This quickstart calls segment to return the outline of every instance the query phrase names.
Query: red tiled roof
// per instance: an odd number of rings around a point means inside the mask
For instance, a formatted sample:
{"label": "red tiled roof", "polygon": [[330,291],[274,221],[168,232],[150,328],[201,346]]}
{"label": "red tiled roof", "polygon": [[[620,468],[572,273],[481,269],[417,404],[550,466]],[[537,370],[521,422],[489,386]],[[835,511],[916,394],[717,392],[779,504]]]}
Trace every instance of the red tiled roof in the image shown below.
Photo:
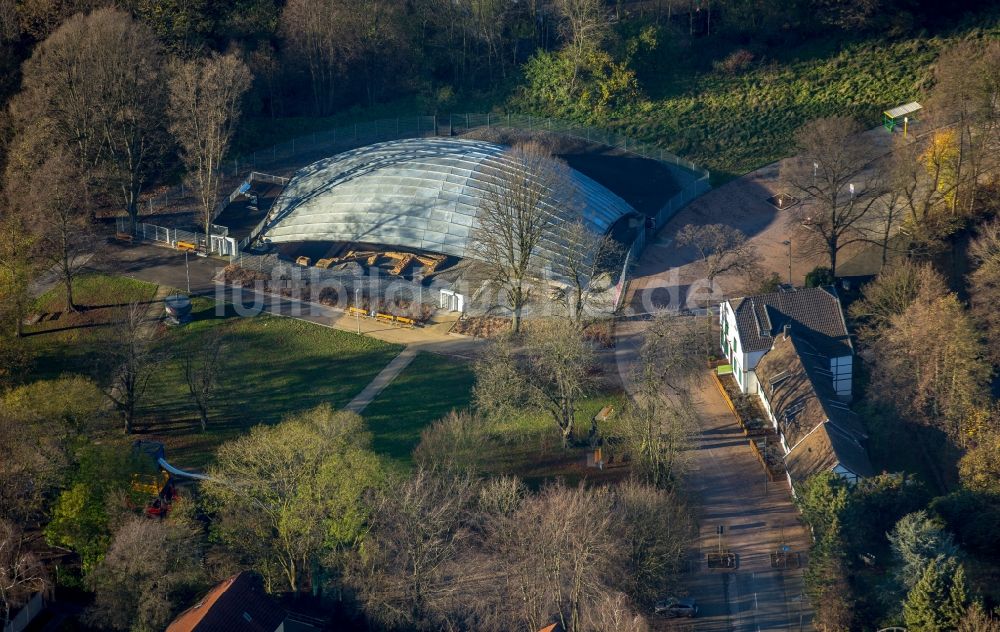
{"label": "red tiled roof", "polygon": [[166,632],[274,632],[285,619],[285,612],[262,590],[256,577],[252,574],[245,571],[222,582],[211,589],[203,599],[180,615],[167,627]]}

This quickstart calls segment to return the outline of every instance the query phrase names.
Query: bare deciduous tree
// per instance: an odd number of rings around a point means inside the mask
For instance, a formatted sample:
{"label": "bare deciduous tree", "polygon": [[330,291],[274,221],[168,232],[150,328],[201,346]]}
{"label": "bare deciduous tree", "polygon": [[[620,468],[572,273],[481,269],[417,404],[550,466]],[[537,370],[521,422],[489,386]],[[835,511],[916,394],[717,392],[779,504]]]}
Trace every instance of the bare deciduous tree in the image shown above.
{"label": "bare deciduous tree", "polygon": [[860,322],[859,339],[866,346],[873,346],[895,319],[905,312],[921,292],[931,295],[943,295],[948,292],[943,279],[929,264],[919,265],[905,261],[899,265],[880,273],[876,279],[864,287],[862,299],[851,305],[850,310],[852,317]]}
{"label": "bare deciduous tree", "polygon": [[600,0],[558,0],[556,6],[561,19],[559,30],[574,66],[570,89],[574,89],[580,70],[584,65],[587,54],[601,46],[610,26],[604,3]]}
{"label": "bare deciduous tree", "polygon": [[371,527],[372,542],[366,548],[354,577],[370,615],[387,626],[398,626],[416,629],[440,629],[456,607],[451,594],[464,583],[475,581],[473,568],[459,569],[456,565],[468,546],[472,535],[470,528],[477,484],[468,474],[449,475],[420,468],[412,476],[379,496]]}
{"label": "bare deciduous tree", "polygon": [[681,228],[676,237],[678,245],[693,247],[698,253],[704,265],[707,280],[711,284],[717,276],[731,272],[746,273],[752,271],[758,264],[759,256],[754,246],[750,244],[742,231],[724,224],[695,225],[689,224]]}
{"label": "bare deciduous tree", "polygon": [[158,365],[158,358],[153,348],[150,329],[146,321],[148,305],[137,301],[121,307],[105,343],[110,375],[108,395],[122,416],[126,435],[133,431],[138,406],[145,394],[146,388]]}
{"label": "bare deciduous tree", "polygon": [[489,439],[484,420],[474,413],[466,410],[460,411],[453,410],[444,417],[436,421],[422,431],[420,442],[414,450],[413,457],[417,464],[429,469],[436,467],[463,469],[474,469],[480,463]]}
{"label": "bare deciduous tree", "polygon": [[981,326],[989,343],[987,347],[994,364],[1000,364],[1000,310],[996,309],[1000,301],[1000,219],[980,227],[979,234],[970,247],[969,253],[976,266],[975,270],[969,275],[969,287],[971,298],[971,311]]}
{"label": "bare deciduous tree", "polygon": [[1000,632],[1000,620],[995,613],[988,613],[978,601],[974,601],[969,607],[964,616],[958,623],[957,632]]}
{"label": "bare deciduous tree", "polygon": [[608,594],[607,573],[614,565],[618,556],[612,494],[607,488],[568,487],[560,484],[552,484],[524,500],[516,512],[499,516],[488,528],[491,538],[490,544],[499,560],[501,597],[510,603],[505,610],[520,628],[540,629],[554,617],[565,630],[575,632],[587,629],[586,616]]}
{"label": "bare deciduous tree", "polygon": [[187,171],[187,177],[198,198],[200,218],[205,229],[206,251],[210,250],[211,225],[222,182],[222,162],[228,150],[232,135],[241,114],[243,96],[251,87],[252,77],[246,64],[234,53],[181,63],[174,68],[169,83],[169,106],[170,130],[180,146],[182,159]]}
{"label": "bare deciduous tree", "polygon": [[835,275],[839,252],[845,247],[862,239],[858,231],[870,210],[877,204],[883,190],[881,175],[876,165],[870,163],[872,150],[860,135],[861,127],[854,119],[843,117],[832,117],[814,120],[802,126],[796,134],[798,155],[783,162],[781,168],[781,180],[800,197],[813,200],[792,209],[788,221],[800,236],[801,251],[807,254],[824,254],[828,259],[831,270]]}
{"label": "bare deciduous tree", "polygon": [[3,318],[3,325],[11,325],[10,329],[17,338],[23,334],[24,320],[31,303],[30,284],[36,272],[36,264],[34,250],[37,237],[31,232],[23,214],[14,212],[9,209],[0,209],[0,300],[0,314]]}
{"label": "bare deciduous tree", "polygon": [[183,363],[185,380],[192,399],[199,413],[202,433],[206,430],[208,422],[208,410],[216,392],[222,367],[223,353],[223,337],[220,331],[215,330],[203,339],[191,346],[184,352]]}
{"label": "bare deciduous tree", "polygon": [[23,202],[31,206],[39,235],[39,251],[45,261],[57,272],[64,286],[66,310],[76,311],[73,293],[73,282],[84,265],[83,256],[90,251],[94,244],[93,234],[82,204],[83,200],[80,191],[80,177],[71,158],[62,152],[55,152],[30,176],[28,195]]}
{"label": "bare deciduous tree", "polygon": [[471,246],[478,258],[485,262],[492,280],[497,284],[512,312],[514,333],[520,332],[522,310],[530,299],[530,277],[538,270],[537,251],[542,240],[552,232],[552,210],[549,206],[574,197],[568,167],[552,157],[547,150],[537,143],[519,144],[503,154],[498,168],[484,172],[484,189],[478,213],[478,223],[472,234]]}
{"label": "bare deciduous tree", "polygon": [[626,594],[619,592],[605,592],[594,603],[589,605],[585,613],[586,617],[585,629],[598,631],[609,630],[614,630],[618,632],[648,632],[650,628],[648,622],[639,614]]}
{"label": "bare deciduous tree", "polygon": [[885,270],[891,250],[899,252],[900,248],[893,248],[893,241],[896,237],[905,217],[905,202],[903,192],[890,184],[889,189],[871,210],[860,228],[864,240],[878,247],[881,254],[881,260],[880,271]]}
{"label": "bare deciduous tree", "polygon": [[[158,521],[135,515],[120,526],[114,534],[107,554],[87,578],[88,585],[95,593],[95,602],[85,617],[91,622],[117,630],[163,629],[201,586],[205,580],[198,533],[195,522],[183,516],[171,515],[167,520]],[[181,509],[178,505],[192,501],[175,502],[175,509]]]}
{"label": "bare deciduous tree", "polygon": [[344,51],[349,22],[348,15],[350,7],[340,0],[289,0],[282,12],[281,19],[281,30],[287,39],[290,51],[306,63],[310,76],[315,110],[318,115],[328,115],[333,110],[337,79],[342,72],[346,61]]}
{"label": "bare deciduous tree", "polygon": [[588,391],[592,384],[591,370],[595,361],[594,351],[578,327],[564,318],[534,322],[524,341],[523,347],[515,350],[510,339],[503,339],[496,342],[489,352],[483,355],[476,367],[477,382],[474,393],[477,406],[489,416],[495,418],[506,415],[515,410],[526,407],[547,412],[555,422],[560,432],[563,446],[567,446],[573,435],[577,403]]}
{"label": "bare deciduous tree", "polygon": [[685,454],[697,425],[690,399],[690,387],[702,370],[706,335],[695,319],[674,313],[659,315],[648,330],[632,379],[632,399],[619,418],[617,429],[624,440],[624,447],[632,459],[634,474],[641,480],[658,488],[668,488],[675,485],[686,464]]}
{"label": "bare deciduous tree", "polygon": [[118,197],[134,223],[138,210],[139,196],[152,168],[164,148],[163,111],[165,100],[158,44],[150,30],[127,13],[113,8],[100,8],[88,14],[78,13],[68,19],[36,49],[24,70],[24,89],[13,106],[21,137],[22,155],[47,144],[70,150],[82,179],[78,195],[86,197],[86,186],[96,181],[111,195]]}
{"label": "bare deciduous tree", "polygon": [[621,559],[616,583],[620,589],[639,603],[650,606],[674,587],[691,539],[697,532],[690,510],[677,493],[630,481],[617,486],[614,491],[614,510],[617,524],[615,532],[620,544]]}
{"label": "bare deciduous tree", "polygon": [[954,186],[948,197],[951,212],[969,213],[976,208],[980,186],[984,176],[1000,166],[1000,73],[996,70],[1000,62],[1000,42],[963,41],[953,45],[943,51],[935,66],[935,85],[928,102],[928,108],[943,122],[952,122],[957,136],[954,143],[955,157],[953,168]]}
{"label": "bare deciduous tree", "polygon": [[8,622],[13,610],[21,606],[29,600],[34,593],[47,590],[51,585],[42,563],[28,547],[28,543],[20,527],[14,523],[0,518],[0,604],[3,608],[3,622]]}
{"label": "bare deciduous tree", "polygon": [[592,284],[600,273],[613,262],[617,262],[622,251],[621,245],[608,234],[601,235],[590,229],[580,217],[575,221],[563,223],[556,227],[554,232],[559,243],[567,245],[562,262],[562,271],[569,282],[569,286],[558,292],[557,299],[566,305],[570,318],[579,325],[582,321],[585,302],[591,294]]}
{"label": "bare deciduous tree", "polygon": [[640,480],[658,488],[674,487],[685,472],[690,459],[689,450],[692,444],[691,437],[698,427],[692,404],[686,394],[671,399],[661,394],[655,394],[638,402],[633,402],[623,410],[616,425],[616,430],[623,440],[623,449],[631,456],[632,472]]}
{"label": "bare deciduous tree", "polygon": [[915,299],[903,312],[890,318],[888,326],[870,349],[870,358],[873,363],[872,393],[880,400],[890,404],[899,412],[914,420],[940,429],[959,445],[965,445],[970,437],[970,423],[983,396],[983,387],[990,374],[990,368],[983,360],[985,352],[971,318],[953,294],[934,289],[945,285],[941,283],[921,288]]}
{"label": "bare deciduous tree", "polygon": [[639,386],[648,389],[647,393],[659,392],[665,387],[670,393],[681,393],[688,390],[692,381],[701,371],[706,350],[710,342],[707,333],[695,319],[673,312],[667,312],[657,316],[647,331],[640,354],[640,373]]}

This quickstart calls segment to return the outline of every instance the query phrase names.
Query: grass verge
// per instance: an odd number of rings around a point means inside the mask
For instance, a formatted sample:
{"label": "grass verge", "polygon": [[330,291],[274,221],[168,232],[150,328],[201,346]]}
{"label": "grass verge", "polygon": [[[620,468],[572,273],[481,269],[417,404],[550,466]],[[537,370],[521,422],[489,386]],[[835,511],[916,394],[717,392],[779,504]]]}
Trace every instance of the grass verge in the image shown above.
{"label": "grass verge", "polygon": [[67,372],[93,376],[99,369],[98,363],[101,347],[105,342],[107,326],[114,318],[117,310],[134,301],[147,302],[153,299],[157,291],[157,285],[123,277],[117,277],[100,274],[83,274],[74,280],[74,302],[80,307],[78,312],[65,312],[65,291],[62,283],[54,286],[36,299],[34,309],[42,318],[37,323],[25,327],[28,343],[35,356],[30,376],[35,379],[51,379]]}
{"label": "grass verge", "polygon": [[376,452],[409,464],[412,451],[419,442],[422,429],[454,409],[462,409],[468,407],[471,401],[474,378],[469,362],[428,353],[420,353],[412,361],[368,406],[363,413],[373,437],[373,447]]}
{"label": "grass verge", "polygon": [[[236,318],[227,313],[217,314],[214,302],[200,299],[195,302],[193,322],[183,327],[167,330],[157,344],[165,360],[149,384],[141,421],[143,431],[164,440],[172,459],[188,467],[201,466],[210,461],[217,445],[254,425],[276,423],[286,416],[326,402],[339,409],[365,387],[400,350],[401,346],[292,319],[265,315],[249,318]],[[198,432],[198,415],[190,397],[184,377],[184,358],[188,350],[218,333],[223,339],[223,360],[216,394],[210,408],[208,430],[204,433]]]}

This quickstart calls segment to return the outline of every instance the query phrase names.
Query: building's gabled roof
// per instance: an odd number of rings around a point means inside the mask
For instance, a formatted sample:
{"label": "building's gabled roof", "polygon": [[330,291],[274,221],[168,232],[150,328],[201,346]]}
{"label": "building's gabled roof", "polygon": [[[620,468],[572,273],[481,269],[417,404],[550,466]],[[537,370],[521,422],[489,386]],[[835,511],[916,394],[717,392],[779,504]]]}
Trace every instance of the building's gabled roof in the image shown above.
{"label": "building's gabled roof", "polygon": [[786,325],[791,325],[800,338],[809,340],[818,352],[830,357],[840,357],[851,355],[853,351],[839,299],[832,287],[824,288],[807,288],[752,296],[731,300],[730,304],[735,314],[740,342],[745,353],[769,350],[775,338]]}
{"label": "building's gabled roof", "polygon": [[855,413],[837,399],[828,366],[828,359],[817,351],[808,340],[797,338],[794,327],[788,336],[782,335],[777,336],[770,351],[763,356],[755,370],[762,394],[766,397],[790,452],[785,458],[787,469],[794,482],[801,482],[816,472],[830,469],[839,464],[859,476],[870,476],[873,472],[863,444],[866,436],[863,426]]}
{"label": "building's gabled roof", "polygon": [[206,596],[195,605],[178,616],[167,628],[167,632],[273,632],[281,626],[286,617],[285,611],[263,592],[256,577],[252,574],[245,571],[231,577],[212,588]]}
{"label": "building's gabled roof", "polygon": [[785,458],[785,466],[793,482],[797,484],[803,482],[816,473],[831,470],[839,465],[860,477],[868,477],[874,473],[863,446],[856,439],[845,436],[838,428],[829,422],[824,422],[796,446]]}

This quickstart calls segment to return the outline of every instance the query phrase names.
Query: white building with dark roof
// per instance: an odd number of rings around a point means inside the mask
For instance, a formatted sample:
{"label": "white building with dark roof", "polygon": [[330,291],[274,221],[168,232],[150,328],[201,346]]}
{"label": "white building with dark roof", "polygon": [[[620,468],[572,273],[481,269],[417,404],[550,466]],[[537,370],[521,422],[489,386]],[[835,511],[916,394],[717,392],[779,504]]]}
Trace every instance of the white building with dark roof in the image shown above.
{"label": "white building with dark roof", "polygon": [[838,297],[833,287],[797,289],[728,300],[722,303],[720,313],[721,334],[720,345],[733,368],[733,373],[742,392],[752,394],[760,392],[760,387],[753,372],[761,358],[770,350],[776,337],[787,325],[791,326],[796,336],[809,341],[816,353],[828,361],[825,370],[829,371],[837,396],[850,400],[852,386],[853,348]]}
{"label": "white building with dark roof", "polygon": [[721,335],[720,344],[733,369],[733,375],[742,392],[758,396],[781,442],[789,482],[794,485],[821,471],[832,471],[852,482],[874,474],[863,443],[867,438],[862,422],[847,404],[851,399],[853,350],[840,302],[833,288],[807,288],[734,299],[723,303],[720,312]]}

